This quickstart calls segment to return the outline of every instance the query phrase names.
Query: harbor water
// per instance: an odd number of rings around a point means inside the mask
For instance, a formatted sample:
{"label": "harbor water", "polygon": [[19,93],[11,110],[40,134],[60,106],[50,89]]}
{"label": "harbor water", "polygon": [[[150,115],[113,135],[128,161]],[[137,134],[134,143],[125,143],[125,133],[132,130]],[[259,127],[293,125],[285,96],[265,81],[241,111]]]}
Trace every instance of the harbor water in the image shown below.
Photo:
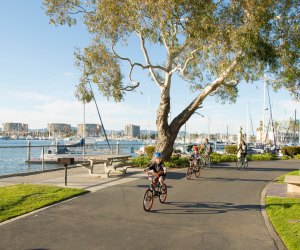
{"label": "harbor water", "polygon": [[[20,173],[24,173],[53,169],[61,168],[62,166],[58,164],[52,164],[44,163],[43,165],[40,163],[31,164],[25,162],[30,159],[37,160],[40,162],[43,150],[46,155],[51,145],[56,143],[52,140],[30,140],[30,151],[28,145],[29,141],[25,140],[0,140],[0,176]],[[144,145],[144,142],[140,141],[123,141],[119,142],[115,141],[110,143],[110,150],[106,142],[98,142],[91,145],[89,144],[85,146],[85,152],[88,153],[103,155],[101,154],[123,154],[135,156],[134,152]],[[83,150],[82,146],[77,148],[70,148],[70,157],[78,156],[82,155]]]}

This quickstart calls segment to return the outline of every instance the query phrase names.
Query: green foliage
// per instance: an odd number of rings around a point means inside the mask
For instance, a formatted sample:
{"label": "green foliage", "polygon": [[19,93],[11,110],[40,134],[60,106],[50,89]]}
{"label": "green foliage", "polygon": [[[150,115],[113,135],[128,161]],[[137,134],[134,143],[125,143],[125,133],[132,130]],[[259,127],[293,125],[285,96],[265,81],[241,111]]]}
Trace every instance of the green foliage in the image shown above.
{"label": "green foliage", "polygon": [[165,165],[168,167],[173,167],[178,168],[183,167],[187,167],[189,166],[189,162],[188,158],[183,157],[171,156],[170,160],[169,162],[165,162]]}
{"label": "green foliage", "polygon": [[152,158],[155,151],[155,146],[145,146],[144,150],[145,150],[146,155],[151,158]]}
{"label": "green foliage", "polygon": [[288,160],[292,159],[292,157],[287,155],[283,155],[281,158],[281,160]]}
{"label": "green foliage", "polygon": [[275,154],[265,153],[267,154],[258,154],[248,155],[248,159],[251,161],[258,161],[273,160],[278,160],[278,156]]}
{"label": "green foliage", "polygon": [[4,221],[9,219],[32,211],[52,204],[81,194],[87,192],[87,191],[80,189],[69,188],[65,188],[43,185],[20,184],[0,188],[0,222]]}
{"label": "green foliage", "polygon": [[[241,80],[252,81],[261,77],[266,66],[275,80],[272,84],[275,89],[285,87],[297,97],[299,93],[299,17],[297,12],[299,5],[298,0],[286,1],[282,0],[278,1],[267,0],[263,1],[252,1],[246,4],[238,1],[182,1],[175,0],[165,1],[161,0],[155,1],[146,0],[142,1],[106,0],[97,1],[87,0],[44,0],[45,10],[50,19],[50,23],[57,25],[72,25],[82,21],[90,34],[91,44],[87,49],[92,51],[91,55],[85,52],[79,57],[80,65],[83,75],[81,83],[85,84],[89,81],[94,82],[105,95],[112,96],[118,101],[122,99],[124,91],[131,91],[139,87],[140,82],[133,80],[132,73],[135,68],[149,70],[152,80],[163,84],[165,73],[171,70],[179,72],[178,76],[190,83],[192,90],[198,91],[221,75],[226,72],[226,77],[212,93],[222,100],[234,101],[237,96],[237,89],[235,85]],[[147,44],[165,47],[168,51],[165,55],[160,55],[160,61],[152,66],[149,56],[144,64],[135,61],[131,58],[119,55],[115,47],[122,46],[126,47],[136,36],[143,47]],[[125,86],[119,69],[120,61],[128,63],[130,84]],[[239,60],[232,70],[226,71],[231,67],[234,59]],[[183,66],[187,62],[186,66],[183,73]]]}
{"label": "green foliage", "polygon": [[281,150],[282,154],[285,155],[291,156],[293,157],[295,155],[300,154],[300,146],[285,146],[287,147],[282,147]]}
{"label": "green foliage", "polygon": [[134,166],[139,167],[145,167],[150,163],[151,159],[151,157],[142,156],[138,156],[138,157],[131,159],[130,161]]}
{"label": "green foliage", "polygon": [[217,164],[217,163],[226,162],[234,162],[238,159],[237,158],[236,154],[222,154],[212,153],[211,155],[211,159],[212,163]]}
{"label": "green foliage", "polygon": [[294,155],[294,159],[300,159],[300,154],[296,154],[298,155]]}
{"label": "green foliage", "polygon": [[277,232],[283,240],[288,250],[298,250],[300,245],[300,225],[299,221],[300,215],[300,199],[294,198],[267,197],[265,200],[266,202],[266,209],[269,217],[273,225]]}
{"label": "green foliage", "polygon": [[237,150],[237,145],[226,145],[224,149],[226,154],[236,154]]}

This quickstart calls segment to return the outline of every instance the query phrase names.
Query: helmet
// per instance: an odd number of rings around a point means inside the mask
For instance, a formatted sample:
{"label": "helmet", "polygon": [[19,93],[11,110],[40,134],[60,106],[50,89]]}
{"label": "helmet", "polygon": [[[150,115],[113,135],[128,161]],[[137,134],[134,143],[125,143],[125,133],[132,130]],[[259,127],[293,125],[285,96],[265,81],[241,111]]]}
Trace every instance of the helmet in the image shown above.
{"label": "helmet", "polygon": [[199,150],[198,146],[194,146],[193,148],[196,152],[197,151]]}
{"label": "helmet", "polygon": [[155,152],[153,156],[156,158],[161,158],[162,157],[162,153],[160,152]]}

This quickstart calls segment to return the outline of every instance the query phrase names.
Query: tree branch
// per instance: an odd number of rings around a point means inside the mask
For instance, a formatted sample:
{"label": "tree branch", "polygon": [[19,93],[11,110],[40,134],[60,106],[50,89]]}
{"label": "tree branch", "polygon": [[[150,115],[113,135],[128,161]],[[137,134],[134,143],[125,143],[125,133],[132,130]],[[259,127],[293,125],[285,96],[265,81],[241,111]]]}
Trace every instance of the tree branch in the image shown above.
{"label": "tree branch", "polygon": [[221,75],[214,81],[203,89],[201,93],[172,121],[170,126],[177,126],[177,124],[183,125],[190,117],[201,105],[204,99],[210,94],[215,91],[222,85],[226,84],[233,83],[233,81],[229,81],[228,83],[224,83],[226,77],[234,70],[237,65],[238,61],[242,54],[242,51],[239,51],[237,54],[236,58],[235,58],[227,69],[223,71]]}
{"label": "tree branch", "polygon": [[[144,54],[147,65],[149,65],[148,67],[151,75],[153,79],[157,84],[160,87],[164,86],[163,85],[163,83],[159,81],[157,77],[154,72],[154,67],[151,65],[149,56],[147,50],[145,46],[145,42],[144,39],[141,34],[138,34],[138,35],[140,38],[141,44],[141,48]],[[166,72],[168,71],[165,68],[161,67],[159,68],[163,70]]]}

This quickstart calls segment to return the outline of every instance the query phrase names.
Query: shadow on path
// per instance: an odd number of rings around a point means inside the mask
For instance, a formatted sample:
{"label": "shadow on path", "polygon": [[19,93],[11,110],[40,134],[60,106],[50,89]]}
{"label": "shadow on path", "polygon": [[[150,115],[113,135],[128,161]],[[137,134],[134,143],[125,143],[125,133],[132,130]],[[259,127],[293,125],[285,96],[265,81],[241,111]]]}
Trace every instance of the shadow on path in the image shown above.
{"label": "shadow on path", "polygon": [[236,205],[232,203],[216,202],[167,202],[165,203],[165,207],[164,209],[154,210],[156,209],[149,211],[154,213],[169,214],[182,214],[186,215],[205,214],[218,214],[232,212],[240,212],[252,210],[260,210],[260,205],[254,204]]}

